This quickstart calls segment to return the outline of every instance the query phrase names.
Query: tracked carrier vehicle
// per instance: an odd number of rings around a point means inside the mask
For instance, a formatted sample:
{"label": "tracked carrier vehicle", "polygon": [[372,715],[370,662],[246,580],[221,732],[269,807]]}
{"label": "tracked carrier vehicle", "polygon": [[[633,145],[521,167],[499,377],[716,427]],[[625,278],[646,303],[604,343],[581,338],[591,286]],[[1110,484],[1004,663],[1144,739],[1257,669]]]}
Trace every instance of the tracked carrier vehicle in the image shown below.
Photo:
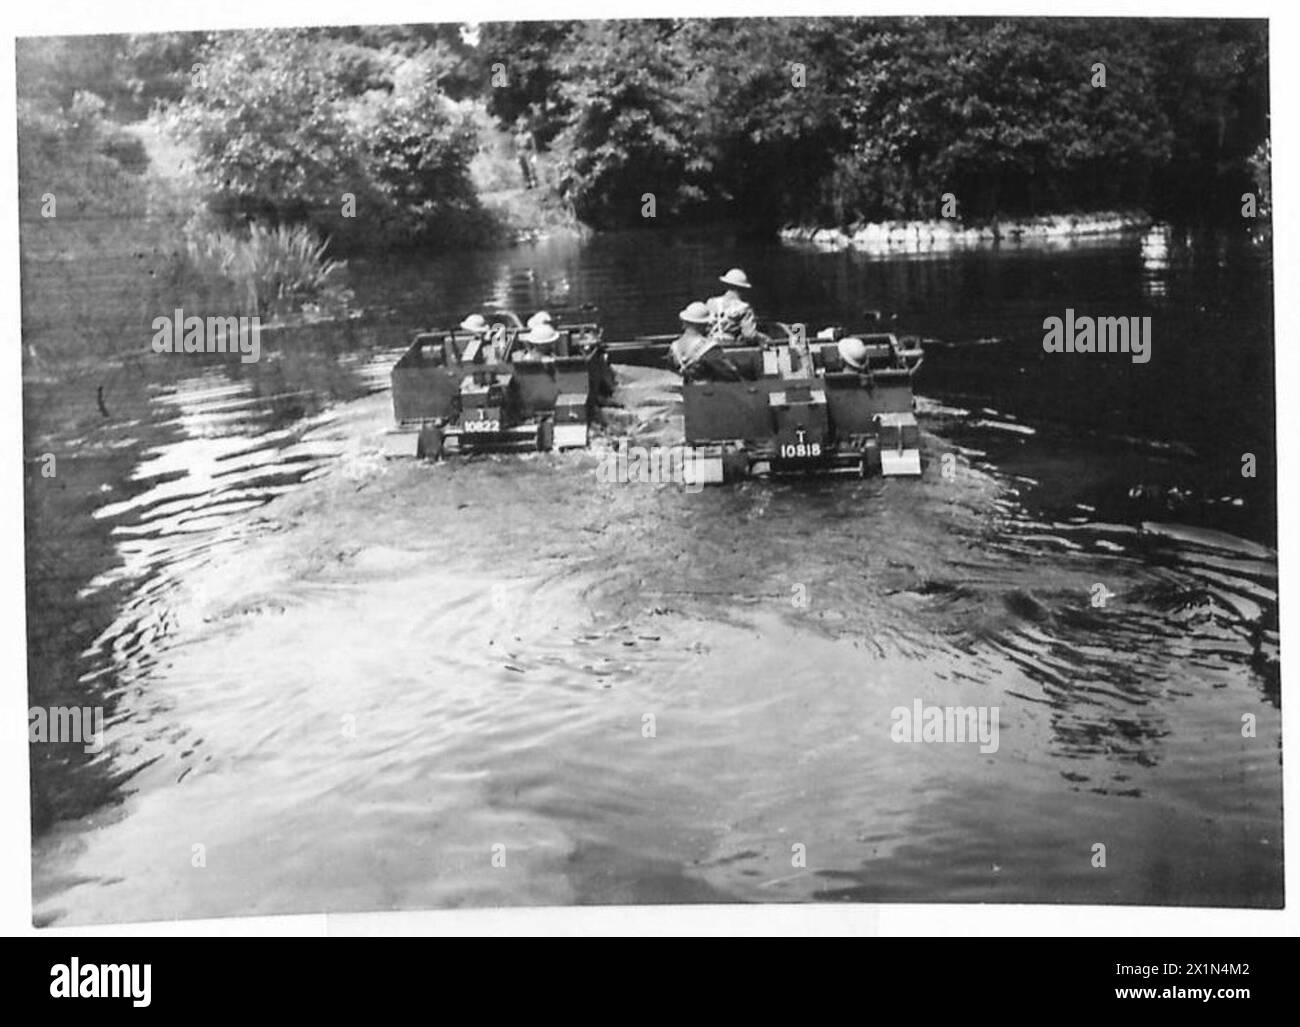
{"label": "tracked carrier vehicle", "polygon": [[457,452],[566,449],[587,446],[590,421],[598,404],[612,390],[612,375],[605,355],[602,330],[591,307],[574,312],[556,312],[554,326],[560,335],[551,352],[543,357],[529,351],[521,320],[511,312],[498,313],[487,337],[456,330],[420,331],[395,365],[391,374],[395,427],[385,435],[385,448],[391,455],[415,455],[433,459]]}
{"label": "tracked carrier vehicle", "polygon": [[[745,378],[741,381],[687,381],[682,386],[685,443],[692,448],[696,473],[704,482],[719,482],[748,474],[823,473],[846,471],[862,475],[918,475],[921,471],[919,431],[913,410],[912,380],[923,360],[919,339],[886,332],[850,333],[866,345],[866,361],[862,368],[847,366],[836,344],[849,333],[830,327],[809,340],[801,327],[772,322],[761,326],[771,342],[760,346],[725,344],[724,353]],[[665,366],[672,336],[647,336],[628,343],[610,344],[608,354],[611,362]]]}

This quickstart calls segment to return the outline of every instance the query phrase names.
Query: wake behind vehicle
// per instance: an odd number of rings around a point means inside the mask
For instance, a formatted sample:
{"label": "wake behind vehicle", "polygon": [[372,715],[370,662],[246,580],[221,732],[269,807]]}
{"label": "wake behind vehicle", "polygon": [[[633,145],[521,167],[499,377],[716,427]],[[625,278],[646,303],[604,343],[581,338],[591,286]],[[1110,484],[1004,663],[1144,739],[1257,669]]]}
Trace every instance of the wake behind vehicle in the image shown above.
{"label": "wake behind vehicle", "polygon": [[394,366],[391,377],[396,427],[385,434],[385,449],[392,455],[415,455],[434,460],[452,452],[566,449],[587,446],[591,415],[612,387],[612,376],[605,357],[602,330],[590,307],[574,312],[557,312],[553,323],[559,337],[549,355],[534,354],[522,337],[526,328],[513,312],[498,314],[487,336],[456,330],[420,331]]}
{"label": "wake behind vehicle", "polygon": [[[855,472],[860,475],[920,475],[919,429],[913,411],[912,379],[924,359],[918,338],[886,332],[846,333],[841,327],[827,328],[810,340],[801,327],[772,321],[760,326],[771,341],[761,346],[726,344],[724,354],[743,374],[743,381],[690,381],[682,384],[685,438],[699,479],[708,484],[750,474]],[[663,366],[672,336],[652,336],[608,347],[611,361]],[[840,353],[839,342],[850,337],[861,341],[860,366],[849,365]]]}

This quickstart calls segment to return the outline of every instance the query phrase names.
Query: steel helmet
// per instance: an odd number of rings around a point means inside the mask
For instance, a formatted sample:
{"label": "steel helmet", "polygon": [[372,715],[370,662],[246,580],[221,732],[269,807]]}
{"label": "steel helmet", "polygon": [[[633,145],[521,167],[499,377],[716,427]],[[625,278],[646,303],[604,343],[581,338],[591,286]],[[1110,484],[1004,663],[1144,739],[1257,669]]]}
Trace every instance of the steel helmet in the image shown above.
{"label": "steel helmet", "polygon": [[521,337],[532,346],[546,346],[555,343],[561,336],[550,323],[543,323],[534,327]]}
{"label": "steel helmet", "polygon": [[484,317],[480,313],[469,314],[458,326],[465,331],[476,333],[485,332],[491,329]]}
{"label": "steel helmet", "polygon": [[867,363],[868,351],[866,344],[860,339],[855,337],[846,337],[837,344],[838,351],[844,363],[851,368],[858,370],[864,369]]}
{"label": "steel helmet", "polygon": [[713,319],[708,307],[704,302],[694,301],[679,313],[679,319],[686,323],[702,325],[711,323]]}
{"label": "steel helmet", "polygon": [[531,330],[536,328],[542,324],[552,324],[553,320],[549,312],[543,310],[537,312],[530,317],[525,325]]}
{"label": "steel helmet", "polygon": [[743,270],[739,268],[732,268],[718,279],[724,283],[736,287],[746,289],[752,288],[747,276]]}

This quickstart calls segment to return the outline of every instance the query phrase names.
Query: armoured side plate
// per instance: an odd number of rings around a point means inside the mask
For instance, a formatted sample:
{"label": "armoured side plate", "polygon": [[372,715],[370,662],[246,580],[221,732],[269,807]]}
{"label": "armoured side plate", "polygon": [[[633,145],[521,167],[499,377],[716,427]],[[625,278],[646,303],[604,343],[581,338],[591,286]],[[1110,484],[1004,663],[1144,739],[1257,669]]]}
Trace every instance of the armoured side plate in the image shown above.
{"label": "armoured side plate", "polygon": [[880,451],[881,472],[882,476],[917,476],[921,474],[920,454],[918,449],[896,450],[885,450]]}
{"label": "armoured side plate", "polygon": [[588,443],[588,425],[584,423],[555,423],[553,431],[553,444],[555,449],[560,450],[571,448],[585,448]]}
{"label": "armoured side plate", "polygon": [[683,482],[688,485],[703,484],[720,484],[724,482],[723,456],[721,450],[716,448],[693,447],[686,451],[690,458],[683,461],[682,471]]}
{"label": "armoured side plate", "polygon": [[881,475],[886,476],[921,475],[920,453],[917,444],[919,440],[919,431],[915,417],[911,412],[880,414],[878,418],[881,430],[880,443]]}
{"label": "armoured side plate", "polygon": [[588,399],[586,393],[561,393],[555,401],[553,443],[555,449],[584,448],[588,443]]}
{"label": "armoured side plate", "polygon": [[386,430],[381,436],[380,443],[385,456],[390,457],[416,457],[417,451],[419,432],[414,428]]}

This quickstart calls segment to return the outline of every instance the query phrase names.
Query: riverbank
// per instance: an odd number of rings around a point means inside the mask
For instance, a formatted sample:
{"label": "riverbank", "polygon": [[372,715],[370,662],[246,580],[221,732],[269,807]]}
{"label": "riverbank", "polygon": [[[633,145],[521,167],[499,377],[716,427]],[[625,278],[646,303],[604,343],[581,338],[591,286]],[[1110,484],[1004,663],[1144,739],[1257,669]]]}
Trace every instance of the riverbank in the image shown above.
{"label": "riverbank", "polygon": [[990,222],[969,224],[953,219],[888,221],[856,224],[845,227],[795,226],[784,228],[778,233],[783,243],[832,250],[850,249],[879,254],[976,249],[992,245],[1031,246],[1065,245],[1083,238],[1104,237],[1145,230],[1154,220],[1142,211],[1105,211],[1083,214],[1057,214],[1031,218],[994,220]]}
{"label": "riverbank", "polygon": [[[478,201],[489,216],[492,228],[481,239],[484,248],[497,245],[515,245],[565,233],[584,234],[591,230],[579,222],[559,190],[559,170],[550,153],[539,153],[533,158],[537,181],[534,188],[526,188],[513,137],[497,125],[481,102],[472,104],[470,113],[479,146],[469,165],[469,175]],[[148,158],[150,191],[154,207],[162,200],[170,210],[186,205],[197,212],[206,202],[192,174],[196,158],[192,143],[185,139],[174,116],[154,113],[144,120],[122,125],[122,129],[139,142]]]}
{"label": "riverbank", "polygon": [[532,159],[537,182],[533,188],[527,188],[513,137],[498,126],[481,103],[474,108],[474,119],[480,147],[469,165],[470,176],[480,203],[491,215],[501,234],[500,242],[512,245],[539,241],[554,235],[568,233],[582,235],[591,231],[578,220],[561,195],[558,185],[559,169],[550,153],[536,153]]}
{"label": "riverbank", "polygon": [[[40,195],[32,185],[23,193],[22,252],[24,375],[39,378],[55,363],[67,374],[67,361],[129,355],[148,345],[155,317],[180,309],[193,314],[261,313],[263,329],[355,336],[358,318],[383,321],[386,312],[357,310],[350,302],[350,269],[316,248],[317,239],[300,235],[256,246],[241,232],[225,232],[206,208],[206,200],[194,171],[197,155],[172,114],[158,110],[145,119],[111,126],[114,133],[137,144],[142,156],[140,172],[119,171],[113,180],[121,194],[90,190],[96,169],[63,163],[64,176],[50,187],[59,197],[58,216],[42,217],[35,203]],[[511,137],[496,128],[480,106],[477,127],[481,146],[470,170],[487,227],[473,248],[484,251],[563,235],[582,236],[585,232],[559,194],[559,172],[547,154],[538,156],[538,187],[525,189]],[[284,298],[250,306],[249,296]]]}

